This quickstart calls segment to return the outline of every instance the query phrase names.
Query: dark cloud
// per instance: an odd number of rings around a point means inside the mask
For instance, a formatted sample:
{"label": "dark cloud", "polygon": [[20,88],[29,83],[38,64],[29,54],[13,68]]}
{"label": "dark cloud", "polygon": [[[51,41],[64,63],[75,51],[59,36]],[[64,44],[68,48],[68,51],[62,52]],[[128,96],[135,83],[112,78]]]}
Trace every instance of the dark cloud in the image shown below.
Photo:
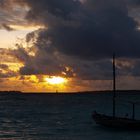
{"label": "dark cloud", "polygon": [[55,76],[53,75],[59,76],[57,75],[61,76],[70,77],[81,78],[85,80],[100,79],[112,79],[112,64],[111,60],[106,59],[104,60],[93,61],[85,60],[73,57],[74,56],[69,56],[65,55],[53,50],[54,51],[50,50],[47,52],[42,48],[38,51],[37,52],[35,56],[31,56],[30,57],[29,52],[26,52],[22,47],[22,49],[14,50],[14,54],[20,61],[24,62],[24,66],[20,69],[20,74],[23,75],[33,75],[31,74],[39,75],[41,74],[46,75]]}
{"label": "dark cloud", "polygon": [[112,68],[111,61],[107,60],[101,60],[103,61],[91,62],[85,62],[81,61],[80,63],[82,64],[76,65],[75,63],[75,67],[74,70],[77,75],[75,75],[79,78],[81,78],[85,80],[94,80],[92,79],[96,80],[100,79],[104,80],[108,80],[112,79]]}
{"label": "dark cloud", "polygon": [[140,0],[126,0],[126,3],[127,1],[129,5],[132,6],[140,6]]}
{"label": "dark cloud", "polygon": [[6,70],[8,69],[8,66],[4,64],[0,64],[0,68]]}
{"label": "dark cloud", "polygon": [[0,70],[0,78],[9,78],[17,76],[17,74],[15,72],[11,71],[10,71],[6,73],[2,73]]}
{"label": "dark cloud", "polygon": [[78,6],[79,8],[79,3],[78,1],[68,0],[58,0],[60,1],[54,0],[47,0],[49,1],[43,0],[39,1],[29,0],[22,0],[30,6],[30,9],[26,17],[29,20],[37,23],[38,22],[48,25],[48,24],[52,25],[50,24],[56,25],[60,23],[55,23],[56,20],[62,24],[62,22],[69,19],[72,12],[77,11]]}
{"label": "dark cloud", "polygon": [[[132,7],[140,1],[122,0],[86,0],[82,3],[77,0],[39,0],[22,0],[21,2],[27,4],[30,8],[25,18],[32,23],[36,24],[40,24],[45,26],[44,28],[34,32],[27,35],[26,40],[28,43],[33,41],[33,45],[37,50],[36,55],[32,57],[28,55],[20,48],[16,52],[19,59],[21,59],[26,65],[20,69],[21,74],[35,74],[42,73],[55,75],[56,74],[66,73],[66,67],[69,67],[73,69],[68,74],[72,76],[76,73],[80,77],[87,79],[93,79],[99,76],[105,74],[111,77],[110,67],[112,62],[108,59],[112,57],[114,51],[118,57],[136,58],[140,58],[140,33],[138,29],[138,23],[129,14],[129,8],[127,7]],[[104,71],[101,70],[106,68],[106,70]],[[103,67],[98,66],[102,64]]]}
{"label": "dark cloud", "polygon": [[0,29],[3,28],[1,29],[6,29],[8,31],[13,31],[14,29],[9,26],[14,25],[20,25],[20,26],[24,25],[29,25],[29,23],[27,24],[27,22],[24,17],[26,13],[28,10],[25,5],[26,4],[22,3],[22,0],[21,1],[15,0],[0,0]]}
{"label": "dark cloud", "polygon": [[133,68],[132,66],[130,70],[129,68],[129,73],[131,73],[131,75],[135,77],[139,77],[140,75],[140,60],[139,59],[134,63]]}
{"label": "dark cloud", "polygon": [[1,28],[6,30],[9,31],[14,31],[15,29],[4,23],[1,25]]}
{"label": "dark cloud", "polygon": [[100,0],[87,0],[83,5],[79,1],[67,0],[62,0],[58,2],[57,0],[48,1],[44,0],[37,1],[29,0],[24,0],[31,8],[26,17],[31,22],[44,24],[47,28],[39,32],[39,36],[36,46],[41,47],[43,42],[45,47],[47,44],[48,40],[51,39],[51,47],[52,47],[65,54],[89,59],[94,58],[111,56],[113,51],[119,54],[117,55],[124,56],[139,57],[138,50],[139,52],[140,34],[137,30],[137,24],[128,14],[128,10],[125,1],[117,0],[106,0],[108,1]]}
{"label": "dark cloud", "polygon": [[25,66],[20,69],[20,73],[23,75],[41,74],[56,75],[63,75],[64,77],[63,73],[66,73],[68,77],[73,75],[73,72],[71,70],[67,70],[67,66],[66,61],[62,60],[65,58],[63,57],[61,57],[61,55],[54,51],[54,52],[50,50],[50,52],[45,52],[43,48],[38,51],[37,52],[35,56],[31,56],[30,57],[29,52],[22,48],[18,48],[17,50],[13,50],[12,55],[13,55],[19,60],[23,62]]}
{"label": "dark cloud", "polygon": [[10,70],[8,65],[4,64],[0,64],[0,79],[2,80],[4,78],[8,78],[12,77],[17,76],[18,73],[11,70]]}

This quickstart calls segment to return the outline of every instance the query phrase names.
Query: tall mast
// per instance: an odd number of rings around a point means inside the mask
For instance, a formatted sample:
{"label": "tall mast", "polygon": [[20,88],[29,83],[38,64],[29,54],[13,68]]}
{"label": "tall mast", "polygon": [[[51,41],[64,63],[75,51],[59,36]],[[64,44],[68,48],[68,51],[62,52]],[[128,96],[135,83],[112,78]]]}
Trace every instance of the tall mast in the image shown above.
{"label": "tall mast", "polygon": [[113,54],[113,117],[115,117],[116,113],[116,104],[115,100],[116,94],[116,77],[115,64],[115,54]]}

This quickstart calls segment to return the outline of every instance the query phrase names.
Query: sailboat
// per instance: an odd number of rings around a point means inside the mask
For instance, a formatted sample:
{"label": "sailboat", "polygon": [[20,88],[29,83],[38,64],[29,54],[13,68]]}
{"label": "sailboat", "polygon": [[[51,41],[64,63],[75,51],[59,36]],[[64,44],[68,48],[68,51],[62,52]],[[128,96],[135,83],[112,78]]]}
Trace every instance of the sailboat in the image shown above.
{"label": "sailboat", "polygon": [[135,117],[135,103],[132,103],[132,118],[122,117],[120,117],[116,116],[116,78],[115,63],[115,54],[113,54],[113,63],[112,61],[113,67],[113,91],[112,106],[112,115],[109,116],[109,115],[102,114],[95,111],[94,112],[92,115],[93,118],[96,123],[97,124],[108,127],[117,128],[133,129],[140,129],[140,120],[136,120]]}

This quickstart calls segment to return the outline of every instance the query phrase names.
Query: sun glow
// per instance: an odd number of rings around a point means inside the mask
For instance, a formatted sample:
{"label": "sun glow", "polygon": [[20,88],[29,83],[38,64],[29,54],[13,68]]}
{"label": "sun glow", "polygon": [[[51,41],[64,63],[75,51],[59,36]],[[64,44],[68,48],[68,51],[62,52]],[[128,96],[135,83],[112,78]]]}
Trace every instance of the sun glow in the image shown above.
{"label": "sun glow", "polygon": [[57,76],[59,77],[53,76],[52,77],[46,78],[45,79],[46,82],[53,85],[63,84],[67,82],[67,79],[62,77]]}

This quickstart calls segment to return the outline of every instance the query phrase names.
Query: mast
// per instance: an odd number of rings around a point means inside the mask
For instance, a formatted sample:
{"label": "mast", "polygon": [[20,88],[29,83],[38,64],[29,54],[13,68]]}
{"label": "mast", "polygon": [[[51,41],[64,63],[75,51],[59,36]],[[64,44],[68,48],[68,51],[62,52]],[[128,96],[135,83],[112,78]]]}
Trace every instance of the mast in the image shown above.
{"label": "mast", "polygon": [[116,94],[116,77],[115,64],[115,54],[113,54],[113,117],[115,117],[116,113],[116,104],[115,100]]}

